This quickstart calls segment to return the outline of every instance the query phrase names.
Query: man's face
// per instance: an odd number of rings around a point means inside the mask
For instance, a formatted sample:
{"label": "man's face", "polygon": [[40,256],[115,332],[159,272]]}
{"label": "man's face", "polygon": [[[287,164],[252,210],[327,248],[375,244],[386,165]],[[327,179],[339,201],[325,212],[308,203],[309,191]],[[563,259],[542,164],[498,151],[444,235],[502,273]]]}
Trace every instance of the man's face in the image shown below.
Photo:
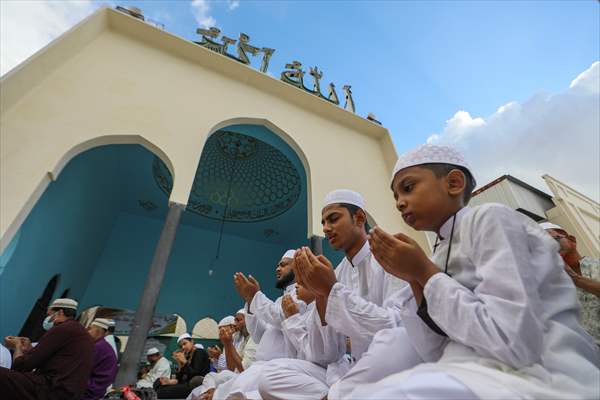
{"label": "man's face", "polygon": [[323,231],[331,246],[336,250],[345,250],[351,247],[360,235],[361,231],[365,227],[358,224],[355,217],[351,216],[349,210],[338,204],[332,204],[323,208],[322,213],[322,221]]}
{"label": "man's face", "polygon": [[150,364],[155,364],[160,358],[160,353],[156,353],[158,354],[149,355],[148,354],[147,359]]}
{"label": "man's face", "polygon": [[55,324],[65,322],[66,318],[62,310],[63,309],[48,309],[47,312],[47,316],[51,316],[50,321],[54,322]]}
{"label": "man's face", "polygon": [[576,240],[574,236],[569,235],[566,231],[557,229],[547,229],[548,234],[559,243],[560,247],[560,253],[569,253],[576,250]]}
{"label": "man's face", "polygon": [[406,224],[419,231],[433,231],[437,232],[448,216],[452,208],[452,200],[448,193],[446,185],[446,178],[437,178],[433,171],[416,166],[407,168],[397,173],[393,181],[392,186],[397,209],[402,213],[402,216]]}
{"label": "man's face", "polygon": [[278,264],[276,268],[276,288],[283,289],[293,281],[293,270],[294,260],[291,258],[283,258]]}
{"label": "man's face", "polygon": [[178,345],[181,350],[182,351],[187,354],[188,353],[189,353],[193,350],[194,346],[193,341],[192,341],[188,339],[184,339],[180,341]]}
{"label": "man's face", "polygon": [[245,327],[245,317],[243,314],[239,313],[235,315],[235,330],[239,332],[242,332]]}
{"label": "man's face", "polygon": [[105,330],[97,326],[93,325],[92,325],[88,328],[88,332],[94,341],[96,341],[104,337],[106,332]]}

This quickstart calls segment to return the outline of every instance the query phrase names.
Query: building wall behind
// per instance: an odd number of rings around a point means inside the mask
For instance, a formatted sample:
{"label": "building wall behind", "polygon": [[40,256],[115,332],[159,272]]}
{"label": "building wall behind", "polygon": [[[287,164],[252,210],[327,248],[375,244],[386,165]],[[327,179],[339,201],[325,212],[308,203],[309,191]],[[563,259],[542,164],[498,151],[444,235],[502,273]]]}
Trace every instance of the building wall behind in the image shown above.
{"label": "building wall behind", "polygon": [[36,300],[42,293],[48,281],[56,274],[61,275],[53,297],[59,296],[65,289],[70,288],[70,297],[82,299],[99,257],[112,230],[114,221],[120,207],[119,182],[114,180],[117,170],[116,153],[107,148],[101,148],[71,160],[71,168],[66,168],[60,179],[50,185],[21,227],[18,241],[0,277],[0,337],[17,334]]}

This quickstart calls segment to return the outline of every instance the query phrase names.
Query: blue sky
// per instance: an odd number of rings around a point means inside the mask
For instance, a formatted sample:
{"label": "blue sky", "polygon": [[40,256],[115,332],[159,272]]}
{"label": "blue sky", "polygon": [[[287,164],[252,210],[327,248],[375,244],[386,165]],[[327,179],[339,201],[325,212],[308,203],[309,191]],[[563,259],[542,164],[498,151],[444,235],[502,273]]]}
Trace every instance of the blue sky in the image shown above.
{"label": "blue sky", "polygon": [[[196,28],[214,22],[226,36],[237,38],[241,31],[250,35],[252,45],[276,48],[269,70],[277,78],[287,62],[298,59],[307,68],[316,65],[324,72],[322,87],[334,81],[340,95],[343,84],[351,84],[358,114],[364,116],[371,111],[389,129],[398,151],[402,152],[428,140],[434,133],[436,140],[459,146],[481,171],[479,181],[483,184],[504,173],[509,173],[543,189],[542,173],[550,173],[596,199],[600,199],[599,129],[600,80],[598,76],[600,53],[600,1],[419,1],[236,1],[177,1],[114,1],[108,4],[134,5],[142,9],[145,15],[164,24],[167,31],[197,41]],[[23,10],[32,2],[1,0],[2,22],[13,21],[20,34],[3,32],[3,74],[25,56],[24,49],[31,47],[9,37],[25,38],[39,30],[44,18],[56,25],[71,25],[107,1],[82,0],[78,2],[56,1],[36,6],[36,20]],[[576,145],[560,147],[562,156],[549,162],[556,147],[540,151],[539,140],[564,141],[565,128]],[[547,124],[549,115],[573,123],[558,130]],[[492,151],[498,141],[490,140],[493,135],[510,139],[502,148]],[[502,157],[498,152],[510,152],[515,145],[523,148],[523,153]],[[54,38],[38,32],[35,43]],[[572,84],[581,73],[584,77],[576,89]],[[11,49],[24,54],[10,60]],[[508,108],[511,113],[500,113]]]}
{"label": "blue sky", "polygon": [[[466,109],[473,115],[489,115],[502,105],[514,100],[521,101],[540,91],[554,92],[566,87],[581,72],[599,58],[599,6],[597,1],[565,2],[509,2],[443,1],[421,2],[391,1],[241,1],[237,8],[230,10],[228,2],[209,2],[209,13],[223,33],[236,39],[239,32],[247,33],[255,45],[276,48],[269,71],[278,76],[287,61],[298,60],[305,66],[316,65],[324,71],[324,81],[333,81],[338,88],[351,83],[358,114],[373,112],[391,132],[399,151],[423,142],[430,134],[441,131],[445,121],[460,109]],[[197,24],[188,1],[163,2],[155,1],[140,2],[118,2],[143,8],[145,14],[164,23],[167,30],[185,38],[194,39]]]}

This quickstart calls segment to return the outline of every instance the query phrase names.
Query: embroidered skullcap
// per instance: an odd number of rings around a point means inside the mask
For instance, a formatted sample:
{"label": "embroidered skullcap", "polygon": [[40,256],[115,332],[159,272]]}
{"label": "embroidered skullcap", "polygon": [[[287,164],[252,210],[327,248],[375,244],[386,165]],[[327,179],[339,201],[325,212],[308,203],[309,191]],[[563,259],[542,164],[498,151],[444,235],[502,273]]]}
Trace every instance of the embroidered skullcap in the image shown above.
{"label": "embroidered skullcap", "polygon": [[161,352],[155,347],[153,347],[149,349],[148,350],[146,354],[148,356],[158,354]]}
{"label": "embroidered skullcap", "polygon": [[558,225],[550,222],[543,222],[539,224],[544,230],[552,229],[556,230],[560,230],[565,231],[565,229]]}
{"label": "embroidered skullcap", "polygon": [[226,316],[218,323],[218,327],[222,327],[235,324],[235,318],[232,316]]}
{"label": "embroidered skullcap", "polygon": [[246,311],[245,308],[242,308],[235,313],[238,314],[246,315]]}
{"label": "embroidered skullcap", "polygon": [[290,249],[286,251],[282,257],[282,260],[286,258],[291,258],[293,259],[295,255],[296,251],[297,250]]}
{"label": "embroidered skullcap", "polygon": [[95,318],[91,324],[93,326],[97,326],[103,329],[108,330],[110,326],[110,320],[103,318]]}
{"label": "embroidered skullcap", "polygon": [[452,147],[443,145],[423,144],[414,149],[400,155],[393,170],[392,177],[392,182],[397,173],[402,170],[411,167],[426,164],[438,163],[441,164],[448,164],[462,167],[468,170],[473,178],[473,182],[475,182],[471,169],[462,154],[456,149]]}
{"label": "embroidered skullcap", "polygon": [[78,304],[78,302],[72,299],[66,298],[57,298],[49,307],[50,309],[55,308],[65,308],[77,310]]}
{"label": "embroidered skullcap", "polygon": [[182,340],[187,339],[192,339],[191,335],[189,333],[185,333],[181,335],[180,335],[177,340],[177,344],[179,344]]}
{"label": "embroidered skullcap", "polygon": [[322,209],[333,204],[339,204],[341,203],[354,205],[362,209],[365,209],[365,202],[362,196],[358,192],[347,189],[339,189],[331,192],[326,195]]}

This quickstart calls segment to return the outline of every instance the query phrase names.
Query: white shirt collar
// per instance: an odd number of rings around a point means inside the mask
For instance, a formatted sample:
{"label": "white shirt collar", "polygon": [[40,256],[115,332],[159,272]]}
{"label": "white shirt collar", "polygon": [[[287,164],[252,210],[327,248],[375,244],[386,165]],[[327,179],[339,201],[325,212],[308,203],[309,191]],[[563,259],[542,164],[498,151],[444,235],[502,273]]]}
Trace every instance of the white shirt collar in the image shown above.
{"label": "white shirt collar", "polygon": [[356,266],[362,262],[369,253],[370,255],[370,249],[368,241],[365,241],[364,245],[362,247],[357,254],[353,257],[351,261],[349,260],[352,265],[352,266]]}
{"label": "white shirt collar", "polygon": [[[440,240],[443,240],[449,237],[451,233],[453,216],[452,216],[440,227],[438,235]],[[461,219],[472,209],[466,205],[456,213],[455,230],[459,223]]]}

